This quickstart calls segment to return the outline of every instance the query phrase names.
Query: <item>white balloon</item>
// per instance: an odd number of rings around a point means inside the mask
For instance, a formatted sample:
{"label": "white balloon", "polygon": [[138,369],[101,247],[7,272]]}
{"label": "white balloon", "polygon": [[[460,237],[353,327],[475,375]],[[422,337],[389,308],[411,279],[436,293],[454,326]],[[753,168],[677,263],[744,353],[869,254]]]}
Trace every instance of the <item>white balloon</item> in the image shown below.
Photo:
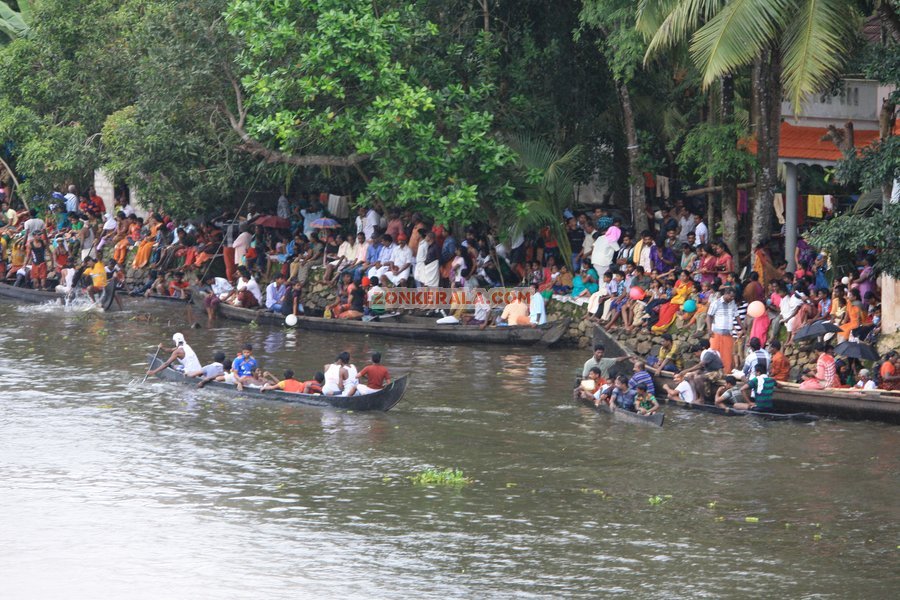
{"label": "white balloon", "polygon": [[292,314],[286,316],[285,320],[285,324],[290,327],[293,327],[297,325],[298,319],[296,315]]}
{"label": "white balloon", "polygon": [[844,285],[848,285],[850,282],[850,278],[847,276],[846,276],[842,278],[841,283]]}

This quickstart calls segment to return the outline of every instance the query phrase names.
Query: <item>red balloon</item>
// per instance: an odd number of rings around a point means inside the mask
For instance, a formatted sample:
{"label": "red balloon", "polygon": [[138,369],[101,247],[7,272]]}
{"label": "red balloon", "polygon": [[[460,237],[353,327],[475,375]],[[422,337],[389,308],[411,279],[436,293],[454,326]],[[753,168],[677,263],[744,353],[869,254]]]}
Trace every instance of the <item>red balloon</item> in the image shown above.
{"label": "red balloon", "polygon": [[635,286],[630,288],[629,294],[631,299],[636,300],[640,300],[645,297],[645,293],[643,289],[639,287]]}

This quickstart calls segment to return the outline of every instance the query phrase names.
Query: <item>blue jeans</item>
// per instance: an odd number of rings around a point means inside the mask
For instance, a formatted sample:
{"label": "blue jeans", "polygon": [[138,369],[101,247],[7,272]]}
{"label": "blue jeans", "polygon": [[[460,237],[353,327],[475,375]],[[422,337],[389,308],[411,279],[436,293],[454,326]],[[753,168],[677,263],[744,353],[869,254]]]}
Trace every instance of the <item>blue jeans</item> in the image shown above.
{"label": "blue jeans", "polygon": [[[677,373],[681,370],[674,365],[675,364],[669,363],[664,367],[663,366],[662,371]],[[658,357],[654,356],[648,356],[645,363],[649,366],[653,366],[658,365],[659,361]]]}

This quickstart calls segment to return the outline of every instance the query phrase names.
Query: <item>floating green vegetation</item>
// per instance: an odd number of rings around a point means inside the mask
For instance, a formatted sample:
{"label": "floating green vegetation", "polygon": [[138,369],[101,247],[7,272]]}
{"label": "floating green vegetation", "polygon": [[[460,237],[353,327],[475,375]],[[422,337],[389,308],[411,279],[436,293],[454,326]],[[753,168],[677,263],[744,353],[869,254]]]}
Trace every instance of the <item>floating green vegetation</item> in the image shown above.
{"label": "floating green vegetation", "polygon": [[471,479],[466,477],[460,469],[446,469],[428,468],[408,478],[414,485],[427,486],[443,486],[458,487],[467,485],[472,483]]}
{"label": "floating green vegetation", "polygon": [[658,506],[672,499],[673,495],[656,495],[648,498],[649,504],[653,506]]}

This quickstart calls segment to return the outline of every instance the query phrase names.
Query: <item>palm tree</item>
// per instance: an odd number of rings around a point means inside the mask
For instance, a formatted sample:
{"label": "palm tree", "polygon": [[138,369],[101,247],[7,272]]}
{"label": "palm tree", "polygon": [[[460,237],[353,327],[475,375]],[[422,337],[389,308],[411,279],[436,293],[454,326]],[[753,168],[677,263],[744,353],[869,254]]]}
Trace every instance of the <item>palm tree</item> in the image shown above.
{"label": "palm tree", "polygon": [[637,28],[649,39],[645,60],[684,41],[689,41],[691,55],[701,73],[704,86],[708,86],[720,77],[752,64],[757,57],[771,47],[779,48],[783,66],[781,79],[788,97],[797,107],[806,94],[818,92],[835,76],[839,74],[847,56],[853,37],[863,17],[857,4],[846,0],[638,0]]}
{"label": "palm tree", "polygon": [[30,31],[30,27],[34,6],[36,0],[17,0],[18,11],[13,9],[7,2],[0,1],[0,44],[4,44],[16,39],[27,37]]}
{"label": "palm tree", "polygon": [[527,231],[548,226],[557,243],[564,262],[571,268],[571,251],[563,211],[574,202],[574,191],[577,169],[582,150],[582,146],[575,146],[563,154],[542,140],[525,136],[514,136],[507,144],[518,154],[518,163],[524,173],[523,179],[517,186],[527,199],[517,207],[516,211],[503,219],[510,237],[515,238]]}

